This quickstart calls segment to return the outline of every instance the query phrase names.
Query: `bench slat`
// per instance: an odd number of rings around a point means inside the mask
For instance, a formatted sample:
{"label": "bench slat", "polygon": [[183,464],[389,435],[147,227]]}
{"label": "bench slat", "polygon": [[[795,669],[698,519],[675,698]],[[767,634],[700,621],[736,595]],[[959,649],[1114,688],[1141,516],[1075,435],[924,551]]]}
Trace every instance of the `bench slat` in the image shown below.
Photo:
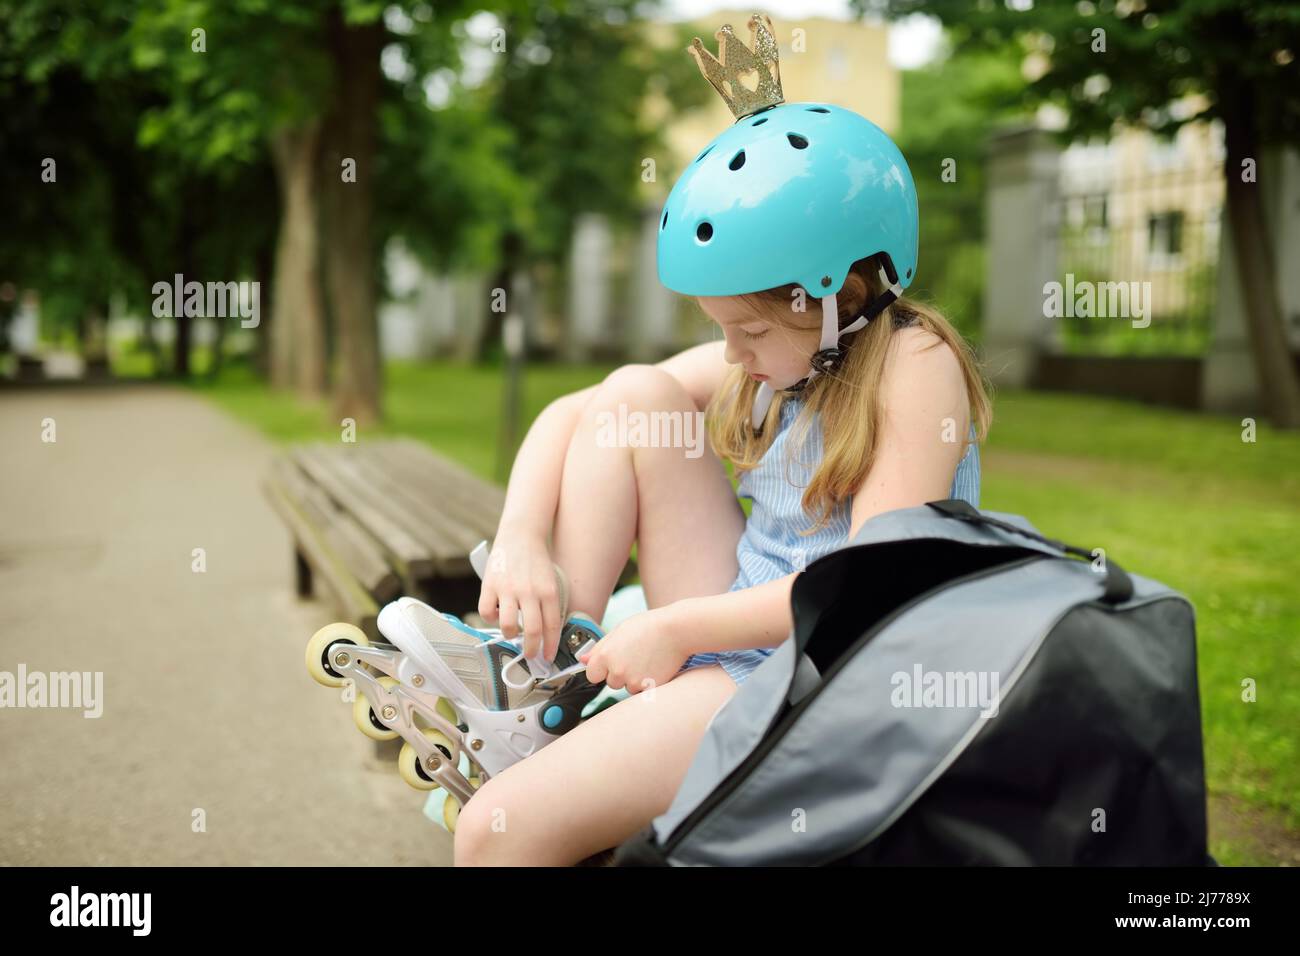
{"label": "bench slat", "polygon": [[331,551],[316,529],[290,497],[289,493],[275,480],[264,480],[263,489],[274,508],[288,526],[299,551],[316,570],[334,596],[337,606],[342,609],[348,620],[355,623],[372,638],[379,638],[376,621],[379,606],[360,583]]}
{"label": "bench slat", "polygon": [[467,555],[483,537],[478,530],[462,521],[451,509],[433,507],[429,498],[442,502],[443,488],[397,476],[387,470],[382,462],[358,456],[354,462],[359,475],[388,496],[419,523],[426,535],[422,540],[429,546],[438,573],[445,576],[465,576],[473,571]]}
{"label": "bench slat", "polygon": [[378,456],[390,462],[394,468],[409,469],[417,476],[425,476],[427,480],[446,490],[445,504],[449,509],[453,509],[481,532],[480,538],[490,538],[495,534],[504,505],[505,492],[498,486],[487,482],[460,466],[438,456],[427,448],[414,441],[404,439],[386,443],[376,451]]}
{"label": "bench slat", "polygon": [[389,518],[397,522],[418,543],[430,562],[434,574],[461,576],[470,572],[465,544],[449,531],[449,519],[425,502],[415,498],[384,469],[372,467],[363,445],[342,450],[330,448],[316,450],[327,457],[332,468],[355,487],[363,487]]}
{"label": "bench slat", "polygon": [[339,508],[353,515],[362,527],[375,541],[397,571],[406,590],[415,591],[418,582],[429,577],[434,567],[425,548],[403,528],[401,514],[394,514],[381,497],[363,482],[358,480],[333,456],[308,447],[298,447],[290,451],[291,457],[309,476],[329,494]]}
{"label": "bench slat", "polygon": [[382,604],[400,595],[401,582],[397,573],[388,563],[381,551],[351,515],[336,508],[326,493],[313,484],[293,462],[285,457],[274,462],[272,474],[305,514],[320,530],[327,544],[340,555],[344,563],[376,601]]}

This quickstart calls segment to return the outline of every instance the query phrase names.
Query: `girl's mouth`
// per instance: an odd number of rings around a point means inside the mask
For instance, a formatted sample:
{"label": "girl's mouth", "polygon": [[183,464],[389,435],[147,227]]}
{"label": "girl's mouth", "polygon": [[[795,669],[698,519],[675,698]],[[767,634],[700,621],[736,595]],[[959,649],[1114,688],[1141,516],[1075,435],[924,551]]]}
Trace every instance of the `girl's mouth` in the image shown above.
{"label": "girl's mouth", "polygon": [[768,380],[768,376],[751,372],[749,372],[750,377],[756,381],[763,382]]}

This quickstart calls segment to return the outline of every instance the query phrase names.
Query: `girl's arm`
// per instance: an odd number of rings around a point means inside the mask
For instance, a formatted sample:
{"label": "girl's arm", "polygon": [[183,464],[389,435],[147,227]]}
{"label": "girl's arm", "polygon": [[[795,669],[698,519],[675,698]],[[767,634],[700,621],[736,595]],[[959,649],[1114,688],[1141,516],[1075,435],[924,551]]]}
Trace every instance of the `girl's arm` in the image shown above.
{"label": "girl's arm", "polygon": [[898,331],[881,379],[884,419],[872,468],[852,500],[850,541],[872,516],[948,498],[958,464],[965,453],[970,426],[970,406],[962,369],[954,353],[935,335],[917,327]]}
{"label": "girl's arm", "polygon": [[788,637],[792,630],[791,591],[797,572],[750,588],[717,595],[684,599],[662,609],[672,616],[666,631],[675,639],[678,651],[685,656],[695,653],[739,650],[760,647],[776,647]]}

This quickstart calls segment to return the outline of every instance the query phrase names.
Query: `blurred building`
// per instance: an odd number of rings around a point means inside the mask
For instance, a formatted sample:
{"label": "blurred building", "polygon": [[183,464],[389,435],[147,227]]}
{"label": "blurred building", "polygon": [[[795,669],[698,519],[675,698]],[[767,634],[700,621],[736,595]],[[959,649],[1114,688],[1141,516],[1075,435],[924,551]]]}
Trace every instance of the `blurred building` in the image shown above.
{"label": "blurred building", "polygon": [[[1110,139],[1060,148],[1046,130],[1035,126],[996,130],[989,140],[986,169],[986,265],[982,351],[990,374],[999,385],[1099,394],[1216,411],[1258,411],[1260,400],[1231,233],[1227,224],[1223,134],[1219,123],[1191,123],[1167,141],[1140,130],[1119,131]],[[1300,356],[1300,274],[1280,266],[1300,255],[1300,224],[1286,211],[1300,207],[1300,151],[1273,147],[1262,150],[1255,173],[1276,268],[1276,294],[1292,350]],[[1065,287],[1097,292],[1092,314],[1049,315],[1047,289],[1053,283]],[[1128,295],[1141,294],[1141,313],[1130,302],[1123,313],[1101,312],[1102,292],[1122,286]]]}
{"label": "blurred building", "polygon": [[[1207,343],[1213,307],[1225,189],[1222,166],[1226,154],[1220,122],[1184,125],[1172,140],[1163,140],[1141,130],[1124,130],[1109,139],[1071,145],[1060,154],[1059,273],[1096,282],[1117,280],[1149,283],[1152,310],[1163,352],[1199,354]],[[1125,336],[1102,335],[1103,323],[1081,324],[1072,344],[1076,350],[1101,351],[1125,344]]]}

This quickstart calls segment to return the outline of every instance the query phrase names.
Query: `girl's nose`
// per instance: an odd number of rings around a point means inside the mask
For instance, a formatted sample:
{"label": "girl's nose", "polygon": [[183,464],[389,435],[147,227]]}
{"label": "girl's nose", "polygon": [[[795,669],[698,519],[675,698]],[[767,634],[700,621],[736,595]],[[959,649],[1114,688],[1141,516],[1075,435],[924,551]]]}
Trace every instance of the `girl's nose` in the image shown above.
{"label": "girl's nose", "polygon": [[734,365],[743,364],[744,360],[748,357],[748,350],[737,344],[733,337],[727,337],[724,349],[724,360],[729,364]]}

